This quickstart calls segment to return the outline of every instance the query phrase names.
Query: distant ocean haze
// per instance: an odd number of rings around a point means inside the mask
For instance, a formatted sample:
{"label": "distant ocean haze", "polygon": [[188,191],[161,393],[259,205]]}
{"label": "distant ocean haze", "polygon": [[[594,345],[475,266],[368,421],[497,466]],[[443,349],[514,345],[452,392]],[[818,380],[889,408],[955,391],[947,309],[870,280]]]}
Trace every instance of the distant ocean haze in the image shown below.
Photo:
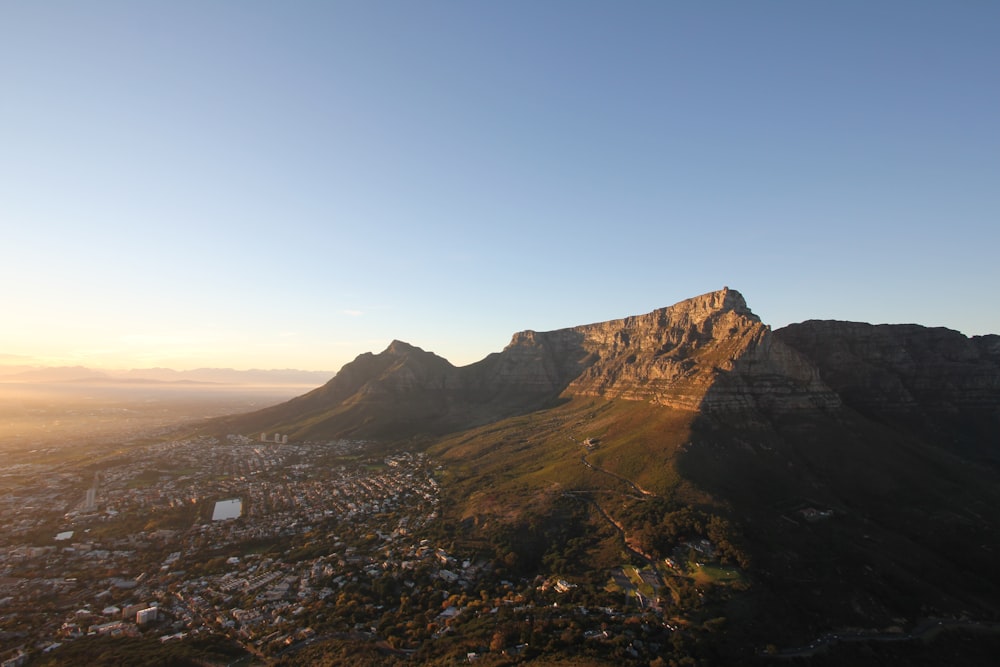
{"label": "distant ocean haze", "polygon": [[0,382],[0,448],[29,448],[41,446],[67,446],[80,443],[127,440],[168,428],[199,421],[208,418],[251,411],[282,402],[309,391],[313,385],[263,385],[108,382]]}

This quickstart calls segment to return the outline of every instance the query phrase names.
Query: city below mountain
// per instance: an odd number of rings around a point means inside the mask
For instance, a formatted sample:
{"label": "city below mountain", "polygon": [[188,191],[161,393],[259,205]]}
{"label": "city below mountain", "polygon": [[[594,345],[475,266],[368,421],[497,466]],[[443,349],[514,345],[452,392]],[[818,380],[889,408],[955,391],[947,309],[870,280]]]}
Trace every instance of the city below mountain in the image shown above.
{"label": "city below mountain", "polygon": [[984,641],[994,647],[1000,603],[1000,402],[1000,335],[969,337],[945,328],[812,320],[773,331],[750,311],[740,292],[725,288],[647,314],[548,332],[520,331],[504,350],[463,368],[399,340],[380,353],[359,355],[324,386],[273,408],[211,422],[219,433],[281,432],[294,441],[355,438],[376,447],[421,449],[443,464],[441,520],[456,543],[487,551],[512,579],[563,576],[569,581],[604,582],[626,553],[636,565],[647,566],[659,620],[672,619],[695,637],[691,655],[727,663],[795,656],[821,664],[879,664],[926,655],[933,661],[956,650],[954,633],[925,645],[945,623],[974,629],[979,643],[962,634],[967,659],[975,664]]}
{"label": "city below mountain", "polygon": [[[639,316],[546,332],[522,331],[503,350],[464,367],[398,340],[378,354],[363,353],[324,384],[259,389],[231,371],[135,372],[104,386],[86,369],[62,369],[47,376],[66,404],[57,409],[49,395],[31,395],[43,379],[32,375],[2,385],[15,400],[0,403],[0,419],[10,441],[0,481],[0,661],[48,667],[83,664],[426,665],[868,665],[994,665],[1000,643],[1000,336],[967,337],[949,329],[812,320],[773,331],[728,287]],[[41,432],[25,436],[30,419],[45,425]]]}

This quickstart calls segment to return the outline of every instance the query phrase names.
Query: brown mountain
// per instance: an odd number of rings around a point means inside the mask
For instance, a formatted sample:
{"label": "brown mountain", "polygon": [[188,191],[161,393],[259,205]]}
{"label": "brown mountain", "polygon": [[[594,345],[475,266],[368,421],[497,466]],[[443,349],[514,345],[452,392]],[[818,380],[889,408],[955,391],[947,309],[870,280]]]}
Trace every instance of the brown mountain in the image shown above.
{"label": "brown mountain", "polygon": [[870,418],[909,431],[915,431],[970,454],[1000,462],[1000,451],[996,438],[1000,417],[1000,335],[969,337],[947,328],[929,328],[916,325],[872,325],[867,323],[812,320],[786,327],[776,332],[778,338],[810,359],[820,371],[820,376],[848,405]]}
{"label": "brown mountain", "polygon": [[[850,629],[913,628],[925,618],[963,616],[989,621],[1000,619],[1000,577],[993,567],[1000,539],[1000,336],[968,338],[957,332],[916,326],[810,321],[773,331],[754,315],[738,291],[723,289],[639,316],[547,332],[518,332],[504,350],[463,368],[398,340],[379,354],[361,354],[323,387],[273,408],[213,423],[219,430],[287,432],[291,439],[353,437],[392,442],[420,437],[433,457],[444,464],[442,522],[483,549],[496,549],[495,565],[527,578],[561,572],[600,587],[623,556],[623,541],[660,563],[693,537],[709,539],[739,572],[742,589],[701,583],[695,590],[675,576],[672,612],[692,624],[729,617],[726,636],[711,639],[725,658],[717,664],[745,664],[748,647],[791,647]],[[864,660],[867,645],[828,640],[831,664],[883,664]]]}
{"label": "brown mountain", "polygon": [[718,410],[765,407],[782,411],[839,408],[840,398],[820,378],[818,370],[805,356],[782,341],[751,312],[739,292],[726,288],[639,316],[547,332],[526,331],[515,334],[506,349],[469,366],[455,367],[436,355],[396,340],[380,354],[365,353],[348,364],[329,383],[295,400],[231,421],[232,428],[279,430],[297,438],[345,436],[390,437],[451,432],[552,405],[573,396],[597,396],[607,399],[619,398],[686,410]]}

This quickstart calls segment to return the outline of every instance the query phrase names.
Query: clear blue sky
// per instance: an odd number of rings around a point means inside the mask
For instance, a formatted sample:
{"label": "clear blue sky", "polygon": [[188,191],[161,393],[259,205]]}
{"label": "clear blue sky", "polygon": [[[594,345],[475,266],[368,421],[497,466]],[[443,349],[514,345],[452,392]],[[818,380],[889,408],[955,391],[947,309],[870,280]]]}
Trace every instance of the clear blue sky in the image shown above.
{"label": "clear blue sky", "polygon": [[949,326],[970,335],[1000,331],[1000,2],[560,2],[230,2],[170,1],[156,2],[5,2],[0,5],[0,308],[0,361],[79,363],[98,367],[173,366],[291,367],[334,370],[363,351],[379,351],[396,337],[465,365],[501,348],[518,329],[547,330],[641,313],[726,285],[741,290],[756,313],[775,327],[812,317]]}

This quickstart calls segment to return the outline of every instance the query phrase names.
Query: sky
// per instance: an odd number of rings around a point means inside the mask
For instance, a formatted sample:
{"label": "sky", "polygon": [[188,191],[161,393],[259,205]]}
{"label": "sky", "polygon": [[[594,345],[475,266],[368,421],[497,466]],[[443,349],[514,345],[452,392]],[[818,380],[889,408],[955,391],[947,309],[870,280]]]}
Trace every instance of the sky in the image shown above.
{"label": "sky", "polygon": [[644,313],[725,286],[740,290],[755,313],[774,328],[812,318],[947,326],[969,335],[1000,332],[1000,39],[1000,3],[965,1],[711,2],[465,1],[292,1],[9,2],[0,8],[0,362],[113,368],[172,367],[294,368],[335,371],[357,355],[402,339],[464,366],[503,348],[516,330],[550,330]]}

